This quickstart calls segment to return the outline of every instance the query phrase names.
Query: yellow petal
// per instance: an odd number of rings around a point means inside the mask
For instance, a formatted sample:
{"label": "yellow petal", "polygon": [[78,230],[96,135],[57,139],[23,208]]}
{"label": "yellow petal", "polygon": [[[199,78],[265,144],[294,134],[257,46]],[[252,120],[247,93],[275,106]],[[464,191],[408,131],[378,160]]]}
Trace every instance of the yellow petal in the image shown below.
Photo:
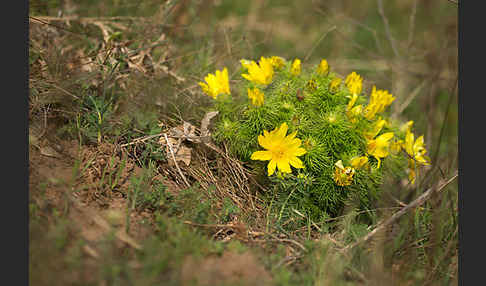
{"label": "yellow petal", "polygon": [[419,147],[423,147],[424,145],[424,136],[422,135],[423,136],[419,136],[416,140],[414,144],[415,149],[416,148]]}
{"label": "yellow petal", "polygon": [[292,157],[289,162],[290,164],[291,165],[296,168],[304,168],[303,162],[298,158],[296,157]]}
{"label": "yellow petal", "polygon": [[356,157],[352,159],[351,160],[351,166],[354,168],[359,169],[363,167],[368,164],[368,157],[364,156],[360,156],[362,157]]}
{"label": "yellow petal", "polygon": [[400,131],[405,132],[410,132],[414,123],[414,121],[412,120],[410,121],[409,121],[401,125],[400,130]]}
{"label": "yellow petal", "polygon": [[271,160],[272,158],[272,153],[269,151],[255,151],[251,156],[251,160]]}
{"label": "yellow petal", "polygon": [[268,137],[268,133],[266,134],[265,135],[266,131],[264,131],[264,135],[259,135],[258,138],[259,145],[266,149],[269,149],[269,146],[267,138]]}
{"label": "yellow petal", "polygon": [[[286,137],[290,140],[293,139],[295,140],[292,141],[295,142],[297,141],[293,141],[296,140],[294,139],[295,137],[297,133],[297,131],[295,131],[293,132]],[[300,139],[295,139],[298,140],[299,140],[298,143],[299,141],[299,145],[300,145]]]}
{"label": "yellow petal", "polygon": [[251,61],[245,59],[241,59],[240,62],[241,64],[244,68],[248,69],[251,64]]}
{"label": "yellow petal", "polygon": [[405,149],[407,153],[411,156],[414,156],[413,147],[414,138],[414,134],[412,132],[408,132],[406,135],[405,142]]}
{"label": "yellow petal", "polygon": [[248,80],[251,81],[253,80],[252,76],[251,78],[250,75],[246,74],[242,74],[242,78],[243,77]]}
{"label": "yellow petal", "polygon": [[337,167],[340,169],[344,170],[344,166],[343,165],[342,160],[340,160],[336,162],[335,165]]}
{"label": "yellow petal", "polygon": [[284,138],[286,134],[288,129],[288,126],[285,122],[281,124],[281,125],[276,132],[276,136],[279,138]]}
{"label": "yellow petal", "polygon": [[295,156],[299,156],[303,155],[307,153],[306,149],[302,148],[297,148],[293,151],[293,155]]}
{"label": "yellow petal", "polygon": [[379,169],[381,165],[381,161],[380,157],[374,156],[377,160],[378,161],[377,168],[378,169]]}
{"label": "yellow petal", "polygon": [[277,162],[275,160],[271,160],[268,165],[267,167],[268,169],[268,176],[270,176],[274,173],[277,166]]}
{"label": "yellow petal", "polygon": [[351,110],[351,109],[354,105],[356,102],[358,98],[358,95],[357,94],[353,94],[352,97],[348,103],[347,107],[347,111]]}
{"label": "yellow petal", "polygon": [[277,161],[277,166],[280,171],[286,173],[290,173],[292,172],[289,164],[289,160],[287,160],[284,158],[282,159]]}
{"label": "yellow petal", "polygon": [[386,133],[385,133],[377,137],[376,139],[378,142],[378,140],[383,142],[385,141],[389,141],[392,137],[393,139],[394,133],[392,132],[388,132]]}

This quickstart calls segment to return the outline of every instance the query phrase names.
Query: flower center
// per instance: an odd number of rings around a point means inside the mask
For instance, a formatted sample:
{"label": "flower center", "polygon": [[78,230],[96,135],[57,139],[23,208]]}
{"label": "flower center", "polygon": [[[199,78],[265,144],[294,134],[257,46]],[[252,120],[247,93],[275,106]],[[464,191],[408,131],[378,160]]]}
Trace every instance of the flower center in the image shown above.
{"label": "flower center", "polygon": [[274,158],[278,160],[280,160],[284,155],[284,150],[281,148],[276,148],[272,153]]}

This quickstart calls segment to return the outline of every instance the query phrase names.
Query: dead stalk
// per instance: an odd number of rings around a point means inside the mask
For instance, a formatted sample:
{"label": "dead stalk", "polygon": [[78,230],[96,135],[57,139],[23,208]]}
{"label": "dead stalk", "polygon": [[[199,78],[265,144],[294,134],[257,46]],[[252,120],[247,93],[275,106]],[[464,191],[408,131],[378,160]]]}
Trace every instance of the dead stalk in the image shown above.
{"label": "dead stalk", "polygon": [[391,34],[390,26],[387,18],[384,12],[383,5],[383,1],[381,0],[377,0],[378,7],[378,11],[383,20],[385,29],[386,35],[390,43],[395,56],[398,58],[399,57],[400,57],[399,53],[396,47],[395,40]]}
{"label": "dead stalk", "polygon": [[349,245],[342,249],[343,252],[346,252],[351,249],[360,244],[369,240],[380,231],[387,227],[410,210],[416,207],[421,205],[431,197],[435,192],[439,192],[453,181],[458,177],[457,171],[456,174],[447,181],[438,187],[434,186],[430,188],[420,196],[411,203],[394,214],[388,219],[382,223],[381,223],[372,231],[354,243]]}
{"label": "dead stalk", "polygon": [[408,40],[407,45],[409,49],[410,49],[413,42],[414,33],[415,25],[415,20],[417,9],[417,4],[418,0],[415,0],[412,7],[411,16],[410,14],[409,29]]}
{"label": "dead stalk", "polygon": [[168,139],[167,134],[164,133],[164,137],[169,147],[173,160],[178,171],[188,188],[189,187],[191,186],[188,182],[185,176],[182,172],[178,164],[173,151],[172,145]]}

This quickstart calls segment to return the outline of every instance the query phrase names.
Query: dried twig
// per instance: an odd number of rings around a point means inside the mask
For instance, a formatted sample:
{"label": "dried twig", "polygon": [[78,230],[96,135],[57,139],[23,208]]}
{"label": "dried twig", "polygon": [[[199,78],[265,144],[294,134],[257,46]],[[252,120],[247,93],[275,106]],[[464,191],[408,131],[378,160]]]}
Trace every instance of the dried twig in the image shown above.
{"label": "dried twig", "polygon": [[288,256],[284,258],[276,264],[273,268],[278,268],[283,265],[287,266],[291,264],[297,260],[305,256],[303,255],[298,255],[296,256]]}
{"label": "dried twig", "polygon": [[233,224],[204,224],[196,223],[189,221],[185,221],[182,223],[194,226],[204,227],[215,228],[233,228],[236,226]]}
{"label": "dried twig", "polygon": [[93,258],[98,259],[100,258],[100,254],[99,256],[98,252],[88,245],[84,245],[82,248],[85,253],[89,255]]}
{"label": "dried twig", "polygon": [[267,241],[272,241],[287,242],[291,243],[297,246],[305,252],[307,252],[307,250],[303,245],[296,241],[291,239],[281,238],[280,238],[275,235],[271,233],[265,233],[273,238],[275,238]]}
{"label": "dried twig", "polygon": [[315,49],[319,44],[329,33],[337,28],[336,26],[333,26],[327,30],[318,40],[307,54],[305,57],[303,61],[306,62],[311,55]]}
{"label": "dried twig", "polygon": [[397,109],[394,113],[392,117],[396,117],[404,111],[417,96],[424,87],[428,82],[427,80],[423,80],[421,84],[415,88],[405,100]]}
{"label": "dried twig", "polygon": [[451,92],[450,92],[445,112],[442,122],[441,129],[439,134],[439,138],[437,142],[437,146],[436,146],[434,155],[432,157],[432,165],[436,165],[438,157],[441,144],[443,140],[442,139],[444,135],[445,129],[447,125],[446,120],[448,119],[450,107],[455,96],[457,96],[458,82],[459,82],[458,73],[456,75],[456,80],[451,84],[454,84],[454,86],[450,88]]}
{"label": "dried twig", "polygon": [[451,178],[439,187],[435,186],[429,189],[411,203],[394,214],[388,219],[382,223],[379,224],[375,229],[359,240],[352,244],[342,249],[343,252],[345,252],[364,242],[366,242],[372,238],[375,234],[382,230],[395,221],[411,209],[418,206],[422,204],[430,198],[432,194],[440,191],[448,185],[458,177],[458,172]]}
{"label": "dried twig", "polygon": [[182,172],[178,164],[173,151],[172,145],[168,139],[167,135],[168,134],[164,133],[164,136],[168,146],[169,146],[170,152],[172,156],[173,160],[178,171],[188,188],[189,187],[191,186],[188,182],[186,178]]}
{"label": "dried twig", "polygon": [[142,21],[148,21],[151,19],[144,17],[120,16],[108,17],[85,17],[71,16],[63,17],[43,16],[38,16],[34,17],[29,18],[36,19],[47,21],[69,21],[76,20],[89,22],[98,21],[114,21],[119,20]]}
{"label": "dried twig", "polygon": [[[120,145],[120,147],[124,147],[140,143],[142,143],[150,139],[162,136],[166,133],[158,133],[160,134],[156,134],[147,136],[140,137],[135,139],[131,142]],[[171,137],[170,135],[169,137]]]}
{"label": "dried twig", "polygon": [[[373,50],[363,46],[358,43],[352,38],[348,36],[343,32],[339,30],[341,29],[336,29],[336,35],[342,38],[346,42],[363,52],[369,57],[367,58],[377,59],[382,57],[378,54]],[[335,25],[336,24],[335,15],[339,14],[339,12],[331,9],[331,13],[328,13],[320,8],[321,7],[315,7],[315,10],[319,13],[325,16],[324,19],[327,23],[331,25]],[[320,3],[325,6],[326,4],[324,3]],[[340,17],[342,17],[341,14]]]}
{"label": "dried twig", "polygon": [[413,4],[409,22],[409,29],[408,40],[407,45],[410,50],[411,45],[412,45],[414,33],[415,25],[415,19],[417,8],[417,4],[418,0],[415,0]]}
{"label": "dried twig", "polygon": [[68,91],[56,85],[57,84],[50,83],[50,85],[63,92],[66,93],[66,94],[71,96],[78,100],[80,99],[79,97]]}
{"label": "dried twig", "polygon": [[227,32],[227,29],[223,27],[223,31],[226,45],[227,49],[227,52],[230,57],[232,57],[232,53],[230,40]]}
{"label": "dried twig", "polygon": [[400,56],[395,44],[395,41],[391,34],[390,27],[388,20],[384,12],[382,0],[377,0],[378,7],[378,11],[383,20],[387,37],[390,42],[392,49],[396,57],[400,57]]}

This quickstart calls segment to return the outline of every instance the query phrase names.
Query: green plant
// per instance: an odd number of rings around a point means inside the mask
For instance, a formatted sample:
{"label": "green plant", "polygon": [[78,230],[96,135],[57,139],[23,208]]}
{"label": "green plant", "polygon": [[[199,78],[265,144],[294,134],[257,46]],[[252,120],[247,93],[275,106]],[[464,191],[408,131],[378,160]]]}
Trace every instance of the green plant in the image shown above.
{"label": "green plant", "polygon": [[[342,213],[346,202],[356,203],[359,209],[368,209],[379,196],[383,177],[392,173],[405,175],[408,163],[410,180],[414,180],[419,164],[427,164],[431,161],[424,155],[426,151],[421,136],[416,141],[411,130],[413,122],[404,124],[389,117],[386,109],[395,98],[385,90],[377,90],[374,86],[368,97],[362,90],[362,78],[354,72],[343,79],[335,73],[331,72],[325,60],[311,70],[303,70],[298,59],[292,62],[279,57],[263,58],[258,62],[242,60],[241,74],[244,79],[229,90],[224,73],[206,77],[206,83],[200,83],[204,93],[215,97],[214,105],[221,115],[213,137],[219,142],[226,141],[230,151],[253,169],[263,184],[275,186],[274,192],[265,194],[275,214],[275,220],[282,225],[297,226],[321,221],[329,215],[336,216]],[[269,160],[268,164],[261,162]]]}

